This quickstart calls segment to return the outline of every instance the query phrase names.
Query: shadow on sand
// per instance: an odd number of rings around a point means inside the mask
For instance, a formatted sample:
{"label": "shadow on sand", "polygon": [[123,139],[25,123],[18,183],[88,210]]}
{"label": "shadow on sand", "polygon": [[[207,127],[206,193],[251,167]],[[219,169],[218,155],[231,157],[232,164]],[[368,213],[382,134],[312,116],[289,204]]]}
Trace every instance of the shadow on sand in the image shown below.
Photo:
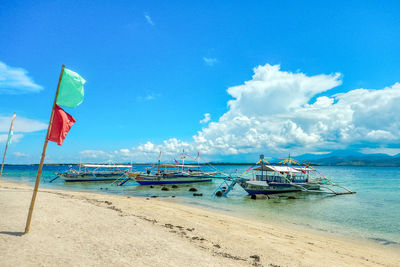
{"label": "shadow on sand", "polygon": [[24,234],[24,232],[13,232],[5,231],[1,231],[0,234],[10,235],[15,236],[23,236]]}

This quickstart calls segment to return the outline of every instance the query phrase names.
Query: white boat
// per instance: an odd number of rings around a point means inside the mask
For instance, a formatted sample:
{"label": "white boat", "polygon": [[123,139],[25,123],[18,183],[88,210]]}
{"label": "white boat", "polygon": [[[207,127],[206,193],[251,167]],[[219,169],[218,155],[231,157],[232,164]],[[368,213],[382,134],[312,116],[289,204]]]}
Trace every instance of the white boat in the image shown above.
{"label": "white boat", "polygon": [[[309,166],[279,166],[271,165],[264,160],[264,155],[260,155],[260,160],[252,167],[248,169],[245,173],[238,177],[227,177],[224,180],[215,191],[213,195],[220,196],[227,196],[236,184],[239,184],[249,195],[264,194],[274,194],[296,192],[319,193],[324,193],[337,195],[348,194],[353,194],[354,192],[344,187],[334,183],[323,175],[318,172],[313,168]],[[289,158],[280,163],[293,163],[300,164],[291,158],[289,154]],[[336,191],[331,187],[341,188],[341,191]],[[262,166],[257,166],[260,162]],[[250,178],[248,174],[253,175]]]}
{"label": "white boat", "polygon": [[65,180],[65,182],[81,182],[104,181],[113,181],[117,179],[131,174],[132,172],[132,165],[110,164],[80,164],[78,169],[73,169],[71,165],[69,170],[64,172],[56,173],[58,176],[49,182],[51,182],[57,178],[61,178]]}
{"label": "white boat", "polygon": [[284,193],[308,190],[320,190],[320,185],[312,180],[309,175],[309,172],[304,169],[300,170],[289,166],[281,166],[263,165],[254,169],[253,170],[253,179],[239,182],[238,183],[249,195],[260,194],[271,194]]}

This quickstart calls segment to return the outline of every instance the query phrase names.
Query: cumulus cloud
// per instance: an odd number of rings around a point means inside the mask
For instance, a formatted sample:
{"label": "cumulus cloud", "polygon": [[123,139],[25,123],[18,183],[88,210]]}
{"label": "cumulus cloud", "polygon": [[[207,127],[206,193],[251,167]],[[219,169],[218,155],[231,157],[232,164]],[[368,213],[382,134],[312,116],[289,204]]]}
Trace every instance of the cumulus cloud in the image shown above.
{"label": "cumulus cloud", "polygon": [[[355,89],[344,93],[329,95],[329,90],[342,84],[340,73],[315,75],[311,76],[300,72],[292,72],[282,71],[279,65],[267,65],[255,67],[253,78],[241,84],[227,89],[228,94],[233,98],[227,102],[229,110],[216,121],[211,123],[193,136],[193,141],[184,142],[174,138],[157,145],[150,142],[140,146],[129,149],[130,156],[139,158],[147,153],[154,155],[159,151],[176,154],[183,148],[194,153],[199,152],[206,155],[236,155],[262,152],[272,154],[292,152],[296,154],[311,152],[317,153],[357,146],[364,149],[396,144],[400,143],[400,96],[400,83],[381,89]],[[113,154],[118,155],[118,151]]]}
{"label": "cumulus cloud", "polygon": [[33,92],[37,92],[42,91],[43,87],[35,83],[32,78],[28,76],[28,71],[22,68],[11,67],[0,61],[0,94],[16,94]]}
{"label": "cumulus cloud", "polygon": [[210,113],[206,113],[205,112],[204,117],[201,121],[200,119],[200,123],[204,124],[210,121],[211,119]]}
{"label": "cumulus cloud", "polygon": [[206,65],[211,66],[215,65],[218,61],[216,58],[203,57],[203,61],[204,61]]}

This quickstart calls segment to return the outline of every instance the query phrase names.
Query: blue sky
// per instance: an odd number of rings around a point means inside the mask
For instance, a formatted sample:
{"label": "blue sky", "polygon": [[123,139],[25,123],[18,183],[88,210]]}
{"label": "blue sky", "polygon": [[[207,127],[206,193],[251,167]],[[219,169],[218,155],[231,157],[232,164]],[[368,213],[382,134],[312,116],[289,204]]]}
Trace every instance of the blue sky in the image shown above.
{"label": "blue sky", "polygon": [[[86,79],[84,103],[75,109],[67,109],[77,120],[62,147],[49,144],[47,162],[84,161],[118,160],[151,161],[162,150],[167,160],[184,148],[192,153],[199,151],[206,159],[219,160],[251,161],[260,152],[273,156],[308,153],[324,153],[338,149],[348,149],[370,153],[377,152],[400,153],[399,136],[400,122],[396,114],[400,88],[396,84],[400,79],[400,30],[399,3],[395,1],[268,1],[204,1],[198,2],[148,1],[0,1],[0,128],[0,143],[4,145],[8,127],[7,119],[16,111],[16,138],[9,151],[8,163],[37,162],[40,156],[61,65],[77,72]],[[256,81],[253,75],[263,76]]]}

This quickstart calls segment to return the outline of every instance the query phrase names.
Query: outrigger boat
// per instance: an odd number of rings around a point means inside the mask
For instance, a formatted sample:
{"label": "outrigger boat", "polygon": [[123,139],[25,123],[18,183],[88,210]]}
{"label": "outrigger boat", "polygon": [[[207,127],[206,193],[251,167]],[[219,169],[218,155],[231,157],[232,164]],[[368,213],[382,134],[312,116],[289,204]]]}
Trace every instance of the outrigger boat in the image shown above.
{"label": "outrigger boat", "polygon": [[307,190],[319,190],[321,186],[317,183],[309,179],[308,170],[306,171],[304,167],[300,170],[287,166],[280,166],[264,165],[254,169],[254,179],[246,181],[239,182],[239,184],[249,195],[258,194],[272,194],[293,192]]}
{"label": "outrigger boat", "polygon": [[212,173],[202,172],[199,166],[194,165],[174,164],[160,164],[156,173],[152,174],[149,168],[145,173],[137,174],[134,180],[141,185],[155,185],[176,184],[199,183],[212,181],[212,178],[218,173]]}
{"label": "outrigger boat", "polygon": [[[344,187],[334,183],[329,179],[318,172],[310,166],[298,166],[294,167],[290,166],[273,166],[264,160],[264,155],[260,155],[260,160],[239,177],[234,178],[230,177],[225,178],[224,182],[218,187],[214,193],[215,195],[226,196],[235,184],[239,184],[249,195],[264,194],[274,194],[295,192],[324,193],[337,195],[348,194],[353,194],[354,192]],[[297,162],[291,159],[289,154],[289,158],[281,163],[288,163]],[[344,189],[341,191],[337,191],[331,188],[334,187],[338,187]],[[253,177],[248,178],[248,174],[252,174]],[[260,164],[261,162],[261,166],[256,166]]]}
{"label": "outrigger boat", "polygon": [[[134,175],[131,177],[127,177],[123,180],[116,180],[120,186],[126,184],[129,180],[133,180],[141,185],[156,185],[179,184],[201,183],[208,182],[212,181],[212,179],[217,177],[221,173],[217,171],[213,172],[205,172],[200,169],[200,165],[198,161],[199,157],[199,153],[196,158],[194,158],[187,154],[186,155],[183,149],[181,157],[182,163],[180,163],[176,160],[174,160],[176,164],[160,164],[161,155],[161,151],[158,159],[158,163],[151,168],[146,169],[146,171],[141,173],[131,173]],[[191,158],[196,161],[197,161],[197,165],[191,165],[185,164],[185,160],[186,156]],[[156,167],[156,171],[154,170]]]}
{"label": "outrigger boat", "polygon": [[51,182],[58,178],[61,178],[65,180],[65,182],[82,182],[105,181],[113,181],[120,177],[133,176],[134,172],[132,172],[132,165],[103,164],[80,164],[78,170],[74,169],[70,166],[70,168],[68,171],[57,173],[57,177],[51,180]]}

